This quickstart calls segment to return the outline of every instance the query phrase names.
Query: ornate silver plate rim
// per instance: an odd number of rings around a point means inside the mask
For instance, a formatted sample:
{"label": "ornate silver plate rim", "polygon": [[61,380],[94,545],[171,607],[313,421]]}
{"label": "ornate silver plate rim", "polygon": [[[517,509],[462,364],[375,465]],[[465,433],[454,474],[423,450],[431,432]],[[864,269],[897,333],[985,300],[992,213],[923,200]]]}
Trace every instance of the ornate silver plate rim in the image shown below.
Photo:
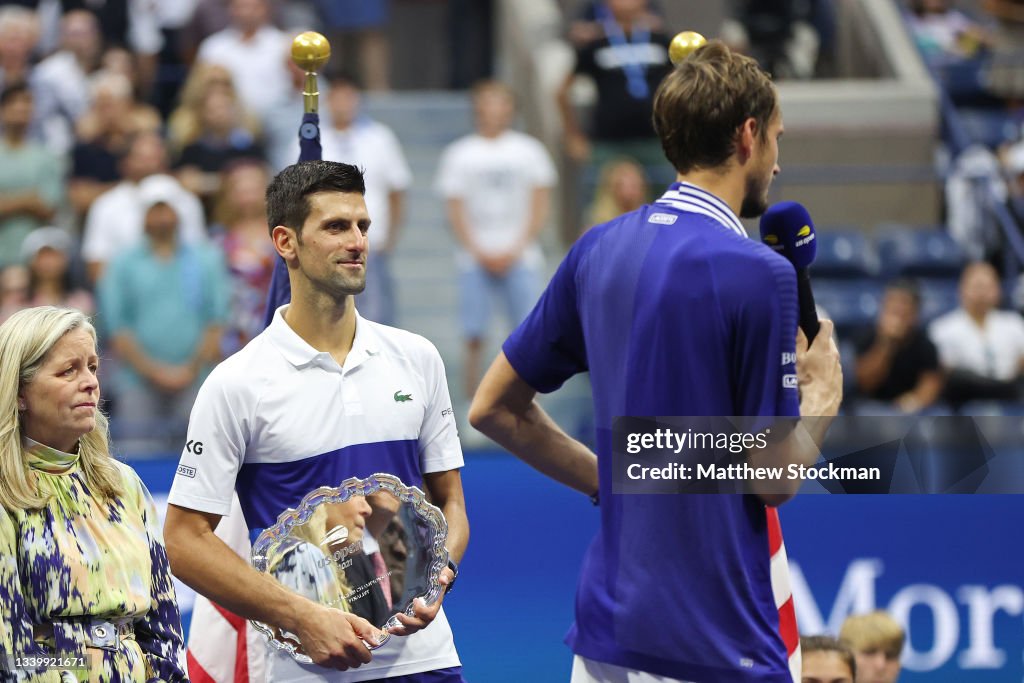
{"label": "ornate silver plate rim", "polygon": [[[263,530],[253,545],[250,554],[252,566],[262,573],[267,573],[268,561],[267,552],[277,543],[283,541],[294,527],[306,523],[317,507],[325,503],[344,503],[354,495],[366,496],[381,491],[390,493],[402,502],[411,504],[415,513],[427,523],[433,538],[427,547],[432,556],[429,566],[430,587],[423,599],[431,605],[443,594],[444,587],[438,581],[441,573],[448,563],[448,552],[445,546],[447,535],[447,523],[440,509],[427,501],[424,492],[417,487],[404,484],[396,475],[376,473],[364,478],[353,477],[343,481],[337,487],[321,486],[305,495],[296,508],[289,508],[280,514],[275,524]],[[298,651],[295,645],[279,640],[270,626],[256,620],[250,620],[256,630],[266,636],[272,646],[289,654],[296,660],[303,663],[312,663],[312,659]],[[382,638],[376,646],[366,644],[371,649],[377,649],[391,639],[388,629],[402,624],[393,614],[382,628]],[[411,603],[404,613],[412,615],[413,609]]]}

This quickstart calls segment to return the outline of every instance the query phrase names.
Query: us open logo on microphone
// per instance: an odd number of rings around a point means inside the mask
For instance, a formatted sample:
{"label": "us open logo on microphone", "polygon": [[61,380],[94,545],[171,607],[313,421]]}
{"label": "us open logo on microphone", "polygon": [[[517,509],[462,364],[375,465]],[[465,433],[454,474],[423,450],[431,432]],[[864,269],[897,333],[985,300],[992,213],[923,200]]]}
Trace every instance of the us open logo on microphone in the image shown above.
{"label": "us open logo on microphone", "polygon": [[809,225],[805,225],[797,234],[798,239],[795,243],[795,247],[801,247],[815,240],[815,234]]}

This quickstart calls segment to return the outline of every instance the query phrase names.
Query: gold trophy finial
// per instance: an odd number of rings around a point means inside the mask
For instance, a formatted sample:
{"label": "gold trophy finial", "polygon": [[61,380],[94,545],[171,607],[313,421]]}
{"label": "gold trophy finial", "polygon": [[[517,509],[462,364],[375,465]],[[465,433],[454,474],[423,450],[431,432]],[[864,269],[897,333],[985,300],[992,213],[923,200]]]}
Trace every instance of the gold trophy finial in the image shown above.
{"label": "gold trophy finial", "polygon": [[330,44],[322,34],[312,31],[307,31],[296,36],[293,40],[291,50],[291,56],[294,63],[305,72],[318,72],[328,61],[331,54]]}
{"label": "gold trophy finial", "polygon": [[318,109],[318,92],[316,73],[328,62],[331,53],[329,41],[321,34],[313,31],[306,31],[293,38],[291,50],[291,56],[294,63],[305,72],[304,107],[306,113],[316,113]]}
{"label": "gold trophy finial", "polygon": [[669,56],[672,63],[676,66],[694,51],[706,44],[706,40],[704,36],[694,31],[683,31],[676,35],[671,42],[669,49]]}

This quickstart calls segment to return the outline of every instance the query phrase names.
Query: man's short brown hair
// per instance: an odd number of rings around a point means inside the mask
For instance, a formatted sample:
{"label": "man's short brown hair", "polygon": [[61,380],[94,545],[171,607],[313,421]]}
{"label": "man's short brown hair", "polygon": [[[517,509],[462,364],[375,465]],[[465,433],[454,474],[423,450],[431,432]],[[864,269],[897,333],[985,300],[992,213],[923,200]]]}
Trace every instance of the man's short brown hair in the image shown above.
{"label": "man's short brown hair", "polygon": [[816,652],[831,652],[836,654],[849,669],[851,678],[856,679],[856,664],[855,657],[851,649],[844,643],[830,636],[824,635],[800,637],[800,648],[803,656]]}
{"label": "man's short brown hair", "polygon": [[653,121],[667,158],[679,173],[719,167],[725,164],[735,151],[737,131],[748,118],[755,118],[759,135],[764,141],[768,127],[777,108],[777,96],[769,75],[752,58],[734,53],[720,41],[714,40],[701,47],[679,63],[662,82],[655,95]]}

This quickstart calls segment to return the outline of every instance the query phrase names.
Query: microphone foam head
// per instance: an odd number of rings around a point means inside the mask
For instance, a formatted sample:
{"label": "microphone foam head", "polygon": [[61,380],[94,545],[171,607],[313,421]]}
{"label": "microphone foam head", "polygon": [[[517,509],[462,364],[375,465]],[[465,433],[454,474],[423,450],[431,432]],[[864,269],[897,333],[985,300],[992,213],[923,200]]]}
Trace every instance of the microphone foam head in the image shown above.
{"label": "microphone foam head", "polygon": [[806,208],[797,202],[785,201],[771,206],[762,217],[760,223],[760,234],[763,242],[792,262],[795,268],[799,270],[808,266],[814,261],[816,254],[816,237],[813,222]]}

